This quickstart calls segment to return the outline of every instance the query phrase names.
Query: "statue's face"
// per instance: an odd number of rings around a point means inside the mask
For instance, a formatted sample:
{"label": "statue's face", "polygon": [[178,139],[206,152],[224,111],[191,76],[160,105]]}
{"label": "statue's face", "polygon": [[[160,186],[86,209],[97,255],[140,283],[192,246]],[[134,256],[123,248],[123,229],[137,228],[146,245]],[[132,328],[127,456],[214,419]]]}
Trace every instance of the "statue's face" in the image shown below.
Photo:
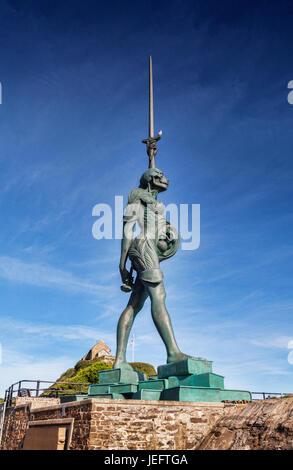
{"label": "statue's face", "polygon": [[154,168],[151,175],[151,185],[152,189],[154,189],[160,192],[164,191],[168,189],[169,180],[166,178],[161,170]]}
{"label": "statue's face", "polygon": [[168,189],[169,180],[165,177],[162,171],[156,168],[150,168],[144,172],[140,180],[140,187],[146,189],[149,185],[151,189],[160,192],[164,191]]}

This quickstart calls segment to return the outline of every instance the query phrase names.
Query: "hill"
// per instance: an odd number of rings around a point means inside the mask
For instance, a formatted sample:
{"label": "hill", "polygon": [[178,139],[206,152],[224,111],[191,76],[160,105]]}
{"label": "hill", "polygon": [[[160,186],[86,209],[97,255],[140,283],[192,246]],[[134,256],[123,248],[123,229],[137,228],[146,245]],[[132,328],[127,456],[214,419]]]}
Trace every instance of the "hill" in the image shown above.
{"label": "hill", "polygon": [[[58,378],[55,384],[50,387],[50,389],[67,390],[77,390],[77,386],[72,385],[68,384],[58,384],[57,382],[65,382],[84,383],[97,384],[99,381],[99,371],[104,370],[112,369],[112,365],[111,365],[96,358],[92,360],[81,360],[76,363],[74,367],[67,370]],[[147,363],[138,362],[130,363],[135,371],[136,370],[145,374],[149,377],[149,375],[155,375],[156,371],[152,365]],[[84,392],[88,391],[86,386],[82,388],[83,393]],[[44,393],[48,395],[48,392]]]}

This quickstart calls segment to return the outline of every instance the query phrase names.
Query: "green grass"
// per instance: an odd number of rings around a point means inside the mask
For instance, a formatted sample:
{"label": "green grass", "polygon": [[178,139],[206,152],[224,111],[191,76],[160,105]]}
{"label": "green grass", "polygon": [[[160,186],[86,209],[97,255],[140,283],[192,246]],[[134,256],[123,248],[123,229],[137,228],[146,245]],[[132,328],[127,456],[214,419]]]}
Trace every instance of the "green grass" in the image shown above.
{"label": "green grass", "polygon": [[[112,369],[112,365],[98,360],[99,359],[95,359],[90,361],[78,361],[74,367],[69,369],[61,375],[56,382],[69,382],[68,384],[60,384],[56,383],[50,387],[51,388],[47,391],[42,394],[42,396],[50,394],[50,389],[55,389],[59,390],[68,391],[78,391],[78,386],[69,384],[71,382],[78,383],[86,383],[95,384],[99,383],[99,371]],[[151,364],[138,362],[133,362],[135,363],[130,363],[133,368],[134,369],[147,375],[149,379],[149,375],[156,374],[156,372],[154,368]],[[83,392],[87,392],[87,386],[83,386],[82,389]]]}
{"label": "green grass", "polygon": [[149,375],[155,375],[156,373],[156,371],[152,365],[147,363],[138,362],[130,363],[130,364],[133,368],[133,369],[143,373],[147,375],[147,378],[149,378]]}

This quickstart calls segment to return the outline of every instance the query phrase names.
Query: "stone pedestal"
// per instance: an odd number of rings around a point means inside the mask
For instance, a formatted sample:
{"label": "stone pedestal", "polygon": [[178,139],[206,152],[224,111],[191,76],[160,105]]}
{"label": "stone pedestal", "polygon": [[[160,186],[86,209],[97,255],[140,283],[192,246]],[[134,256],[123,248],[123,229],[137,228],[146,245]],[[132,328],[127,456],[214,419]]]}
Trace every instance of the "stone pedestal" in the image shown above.
{"label": "stone pedestal", "polygon": [[78,401],[81,401],[87,398],[89,396],[80,394],[81,395],[75,394],[67,394],[69,395],[64,395],[60,397],[60,402],[61,404],[66,403]]}
{"label": "stone pedestal", "polygon": [[146,376],[136,371],[127,370],[119,369],[112,369],[99,372],[99,384],[94,384],[89,386],[88,393],[88,397],[95,397],[116,398],[125,398],[130,399],[138,390],[139,380],[144,380]]}
{"label": "stone pedestal", "polygon": [[171,376],[186,376],[194,374],[212,373],[212,362],[201,358],[186,358],[186,359],[158,366],[158,379],[167,378]]}
{"label": "stone pedestal", "polygon": [[157,376],[152,376],[151,380],[145,380],[145,376],[134,371],[116,369],[99,372],[100,384],[90,386],[88,392],[88,397],[120,398],[142,400],[161,400],[207,402],[236,401],[251,401],[251,393],[247,391],[231,390],[225,390],[224,385],[224,377],[212,372],[212,362],[201,358],[187,358],[183,360],[159,366]]}
{"label": "stone pedestal", "polygon": [[139,379],[137,372],[129,370],[119,369],[113,369],[111,370],[100,371],[99,374],[99,384],[101,385],[105,385],[122,383],[127,384],[127,383],[136,384],[138,383]]}

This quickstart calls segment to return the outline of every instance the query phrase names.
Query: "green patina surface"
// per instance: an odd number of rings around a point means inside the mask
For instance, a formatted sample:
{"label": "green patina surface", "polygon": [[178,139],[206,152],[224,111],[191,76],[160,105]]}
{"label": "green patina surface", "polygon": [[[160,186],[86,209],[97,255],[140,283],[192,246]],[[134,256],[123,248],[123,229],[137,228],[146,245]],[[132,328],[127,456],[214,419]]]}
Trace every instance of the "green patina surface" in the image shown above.
{"label": "green patina surface", "polygon": [[138,378],[138,374],[134,371],[122,369],[111,369],[113,370],[109,370],[101,371],[99,373],[99,383],[100,385],[123,384],[137,384],[139,380]]}
{"label": "green patina surface", "polygon": [[[141,176],[139,186],[130,193],[123,220],[123,234],[119,267],[122,283],[121,290],[131,294],[126,307],[122,313],[117,326],[117,348],[114,366],[116,370],[100,373],[100,385],[115,384],[110,386],[110,393],[114,390],[122,393],[129,392],[140,392],[135,396],[140,396],[162,388],[161,399],[185,401],[213,401],[246,399],[248,392],[224,390],[224,377],[212,373],[212,362],[199,357],[195,358],[184,354],[179,348],[176,342],[170,318],[166,307],[163,274],[160,268],[160,263],[174,255],[178,248],[180,238],[176,229],[166,220],[163,204],[157,200],[159,194],[168,189],[169,181],[160,169],[156,168],[155,159],[158,150],[156,146],[162,135],[161,131],[155,137],[154,128],[152,61],[150,56],[149,69],[149,137],[141,141],[147,145],[147,154],[149,158],[149,167]],[[156,327],[165,345],[167,354],[167,361],[173,361],[158,367],[158,376],[153,378],[147,383],[144,377],[134,377],[135,372],[131,371],[127,362],[126,355],[128,340],[135,316],[140,311],[147,297],[150,297],[152,316]],[[138,235],[133,237],[134,228],[137,223],[142,227],[147,228]],[[131,270],[127,269],[127,260],[131,261]],[[133,276],[133,269],[137,273],[135,282]],[[160,380],[168,379],[168,386]],[[139,391],[137,385],[140,380]]]}
{"label": "green patina surface", "polygon": [[117,399],[123,399],[132,398],[130,397],[122,395],[124,394],[116,393],[107,393],[103,394],[99,394],[95,395],[95,398],[100,398]]}
{"label": "green patina surface", "polygon": [[110,388],[110,393],[124,393],[122,394],[129,393],[133,393],[137,392],[139,386],[134,384],[130,383],[128,384],[119,384],[111,385]]}
{"label": "green patina surface", "polygon": [[211,402],[221,402],[220,393],[220,389],[204,387],[200,388],[201,387],[183,386],[171,388],[163,391],[161,397],[162,400],[181,401],[188,401]]}
{"label": "green patina surface", "polygon": [[211,373],[207,373],[205,374],[201,374],[195,375],[195,374],[187,376],[172,376],[168,378],[168,387],[165,388],[171,388],[176,387],[181,385],[184,386],[188,386],[207,387],[224,389],[224,377],[217,374]]}
{"label": "green patina surface", "polygon": [[145,400],[160,400],[161,396],[161,390],[143,389],[141,389],[132,395],[132,399]]}
{"label": "green patina surface", "polygon": [[152,380],[141,382],[138,385],[138,390],[147,390],[145,389],[154,390],[163,390],[166,388],[168,388],[168,380],[166,379],[159,379],[157,380]]}
{"label": "green patina surface", "polygon": [[194,374],[198,374],[211,373],[212,371],[212,362],[201,358],[186,358],[186,359],[179,361],[166,364],[158,367],[158,379],[167,378],[171,376],[185,376]]}
{"label": "green patina surface", "polygon": [[250,392],[245,391],[229,390],[222,390],[218,388],[184,386],[176,387],[164,390],[161,395],[162,400],[182,401],[186,401],[213,402],[219,402],[223,400],[235,401],[238,400],[246,400],[250,401],[251,397]]}
{"label": "green patina surface", "polygon": [[138,376],[139,383],[141,381],[146,381],[147,379],[147,375],[143,373],[142,373],[139,371],[135,371]]}
{"label": "green patina surface", "polygon": [[[88,396],[92,397],[126,399],[155,400],[187,401],[212,402],[220,402],[224,400],[231,401],[237,401],[241,400],[251,401],[251,395],[249,391],[231,390],[224,390],[224,376],[212,373],[212,362],[201,359],[195,359],[190,358],[158,367],[158,377],[153,376],[150,380],[140,381],[136,372],[122,369],[115,369],[100,372],[100,383],[89,387]],[[70,401],[86,398],[85,396],[79,395],[62,397]],[[167,378],[160,378],[163,374]]]}
{"label": "green patina surface", "polygon": [[94,396],[98,394],[101,394],[110,393],[110,384],[107,385],[93,384],[89,386],[88,391],[88,396]]}
{"label": "green patina surface", "polygon": [[86,395],[68,394],[70,395],[64,395],[60,397],[60,402],[63,403],[71,402],[76,401],[80,401],[88,398],[88,396]]}

